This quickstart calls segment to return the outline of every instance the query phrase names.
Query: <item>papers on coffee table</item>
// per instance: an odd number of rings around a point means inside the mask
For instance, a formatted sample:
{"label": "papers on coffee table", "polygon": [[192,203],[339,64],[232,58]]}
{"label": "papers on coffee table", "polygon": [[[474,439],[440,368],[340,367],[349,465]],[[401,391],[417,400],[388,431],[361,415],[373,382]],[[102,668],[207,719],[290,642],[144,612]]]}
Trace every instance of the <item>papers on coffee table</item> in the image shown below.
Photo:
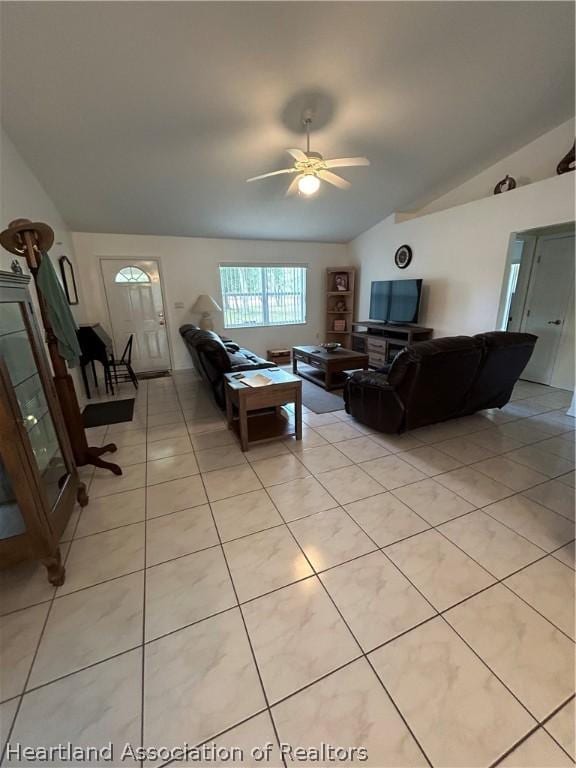
{"label": "papers on coffee table", "polygon": [[269,385],[273,383],[273,380],[270,378],[261,374],[256,374],[256,375],[244,378],[240,381],[248,386],[256,388]]}

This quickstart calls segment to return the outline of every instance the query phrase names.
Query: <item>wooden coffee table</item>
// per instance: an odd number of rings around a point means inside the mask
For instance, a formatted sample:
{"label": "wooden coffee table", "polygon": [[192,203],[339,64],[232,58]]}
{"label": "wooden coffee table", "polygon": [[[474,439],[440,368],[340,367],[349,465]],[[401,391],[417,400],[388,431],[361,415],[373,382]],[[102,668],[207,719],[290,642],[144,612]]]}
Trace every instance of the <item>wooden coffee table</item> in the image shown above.
{"label": "wooden coffee table", "polygon": [[[333,351],[329,351],[317,346],[297,346],[292,349],[292,362],[294,374],[311,381],[327,390],[337,389],[342,387],[346,379],[344,371],[354,369],[367,369],[369,359],[367,354],[343,348]],[[315,371],[299,370],[297,366],[298,360],[316,369]]]}
{"label": "wooden coffee table", "polygon": [[[240,440],[242,451],[247,451],[249,444],[295,435],[297,441],[302,439],[302,380],[281,369],[276,368],[243,372],[243,378],[237,379],[230,373],[225,374],[226,409],[228,428],[236,431]],[[248,379],[259,374],[272,380],[271,384],[259,387],[252,387],[244,383]],[[288,417],[281,407],[289,403],[294,403],[294,416]],[[258,414],[253,412],[274,408],[266,413]]]}

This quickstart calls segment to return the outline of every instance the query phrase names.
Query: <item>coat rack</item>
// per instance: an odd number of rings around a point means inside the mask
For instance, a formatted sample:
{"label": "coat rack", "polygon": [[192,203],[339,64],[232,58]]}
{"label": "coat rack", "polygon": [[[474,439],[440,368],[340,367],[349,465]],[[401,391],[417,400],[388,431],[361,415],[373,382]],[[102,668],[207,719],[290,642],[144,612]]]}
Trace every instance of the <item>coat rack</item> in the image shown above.
{"label": "coat rack", "polygon": [[[122,470],[118,465],[101,459],[101,454],[117,451],[116,445],[112,442],[102,447],[92,447],[88,446],[81,414],[72,378],[69,373],[65,361],[59,353],[57,339],[52,328],[46,304],[41,292],[37,290],[41,316],[46,335],[46,341],[54,373],[54,383],[73,451],[76,466],[92,465],[110,470],[117,475],[122,475]],[[6,230],[0,233],[0,244],[11,253],[25,258],[35,282],[43,254],[47,254],[54,241],[54,232],[48,225],[40,222],[32,222],[27,219],[18,219],[11,222]]]}

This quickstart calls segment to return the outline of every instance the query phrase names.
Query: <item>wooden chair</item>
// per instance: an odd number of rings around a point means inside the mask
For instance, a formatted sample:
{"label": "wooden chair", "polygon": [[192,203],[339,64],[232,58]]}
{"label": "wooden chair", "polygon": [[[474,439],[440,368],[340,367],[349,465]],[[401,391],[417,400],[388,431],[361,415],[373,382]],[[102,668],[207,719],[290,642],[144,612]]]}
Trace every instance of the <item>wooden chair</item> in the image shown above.
{"label": "wooden chair", "polygon": [[135,373],[132,367],[132,358],[133,334],[131,334],[125,347],[120,360],[116,360],[112,354],[110,358],[110,365],[113,371],[116,384],[118,386],[119,382],[125,382],[130,381],[138,390],[138,381]]}

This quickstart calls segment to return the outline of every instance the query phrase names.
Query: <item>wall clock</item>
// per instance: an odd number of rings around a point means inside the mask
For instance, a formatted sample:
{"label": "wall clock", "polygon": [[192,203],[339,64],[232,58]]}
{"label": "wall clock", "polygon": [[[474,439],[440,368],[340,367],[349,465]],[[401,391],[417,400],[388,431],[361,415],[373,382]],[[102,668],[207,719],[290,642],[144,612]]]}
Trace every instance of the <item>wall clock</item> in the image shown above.
{"label": "wall clock", "polygon": [[396,266],[401,269],[405,269],[411,263],[412,257],[412,248],[408,245],[404,244],[398,248],[395,254],[394,259]]}

